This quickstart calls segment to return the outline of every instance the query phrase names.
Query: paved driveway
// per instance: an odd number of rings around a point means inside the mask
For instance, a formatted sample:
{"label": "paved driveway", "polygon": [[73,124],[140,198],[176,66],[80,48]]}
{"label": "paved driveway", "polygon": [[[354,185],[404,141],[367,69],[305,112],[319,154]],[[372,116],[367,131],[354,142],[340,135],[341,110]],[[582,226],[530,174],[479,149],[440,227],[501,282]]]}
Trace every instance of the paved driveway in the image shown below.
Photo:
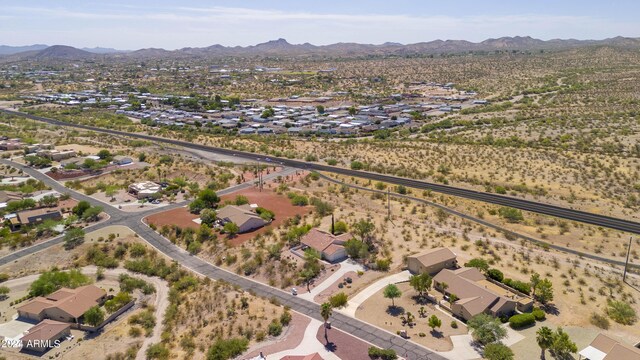
{"label": "paved driveway", "polygon": [[12,320],[2,324],[0,324],[0,336],[3,336],[5,338],[16,339],[20,339],[24,333],[29,329],[35,325],[35,324],[23,321],[17,320],[17,313]]}
{"label": "paved driveway", "polygon": [[304,293],[299,295],[299,297],[310,301],[314,301],[314,297],[319,294],[323,291],[328,288],[338,280],[343,278],[346,273],[351,272],[365,271],[364,267],[351,259],[348,259],[340,263],[340,268],[327,278],[323,282],[316,286],[309,292]]}
{"label": "paved driveway", "polygon": [[374,294],[388,285],[408,281],[411,275],[409,271],[405,269],[405,271],[382,278],[361,291],[354,297],[348,300],[348,305],[343,309],[338,309],[338,311],[355,318],[356,311],[361,304]]}

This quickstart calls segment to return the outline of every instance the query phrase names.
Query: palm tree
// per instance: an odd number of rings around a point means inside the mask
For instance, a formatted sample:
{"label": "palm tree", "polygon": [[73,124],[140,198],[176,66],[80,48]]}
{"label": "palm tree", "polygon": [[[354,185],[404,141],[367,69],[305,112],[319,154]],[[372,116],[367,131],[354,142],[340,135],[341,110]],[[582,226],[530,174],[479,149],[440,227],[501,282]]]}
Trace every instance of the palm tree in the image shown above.
{"label": "palm tree", "polygon": [[327,326],[327,322],[330,317],[331,317],[332,313],[332,307],[330,303],[323,303],[321,306],[321,316],[324,320],[325,334],[325,339],[328,343]]}
{"label": "palm tree", "polygon": [[542,326],[536,333],[536,340],[542,352],[541,355],[541,359],[545,359],[545,350],[549,348],[552,344],[554,340],[554,334],[552,330],[546,326]]}

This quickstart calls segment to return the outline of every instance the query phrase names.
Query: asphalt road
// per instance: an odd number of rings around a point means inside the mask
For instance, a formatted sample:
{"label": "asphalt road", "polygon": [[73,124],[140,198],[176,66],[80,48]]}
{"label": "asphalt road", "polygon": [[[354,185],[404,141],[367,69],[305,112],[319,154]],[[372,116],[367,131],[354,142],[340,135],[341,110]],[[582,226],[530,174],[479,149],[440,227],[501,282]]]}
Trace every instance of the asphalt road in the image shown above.
{"label": "asphalt road", "polygon": [[[85,230],[95,230],[112,225],[123,225],[130,228],[156,249],[178,263],[195,272],[215,280],[222,280],[240,287],[256,295],[271,299],[274,298],[283,305],[288,306],[295,311],[322,321],[319,304],[294,296],[289,293],[249,279],[215,266],[197,257],[190,254],[185,250],[173,244],[143,223],[142,219],[150,214],[167,210],[173,207],[184,206],[184,204],[175,204],[138,213],[127,213],[108,205],[104,207],[102,202],[78,192],[67,188],[37,170],[24,166],[8,160],[0,159],[0,163],[16,167],[35,178],[44,182],[55,190],[61,193],[70,193],[73,198],[87,201],[93,205],[103,206],[104,210],[111,217],[104,221],[87,228]],[[409,360],[442,360],[447,359],[430,350],[401,338],[396,335],[335,311],[331,319],[332,326],[382,348],[392,348],[400,355]],[[0,266],[17,260],[63,242],[64,237],[60,236],[36,245],[18,250],[0,259]],[[253,186],[251,182],[247,182],[219,191],[218,195],[222,195]],[[272,173],[263,177],[265,181],[278,176],[290,174],[296,170],[288,168],[278,173]]]}
{"label": "asphalt road", "polygon": [[0,109],[3,113],[19,116],[55,125],[72,127],[121,136],[125,136],[157,142],[161,142],[198,150],[213,152],[245,159],[279,163],[286,166],[310,170],[321,171],[363,178],[421,189],[426,189],[436,192],[495,204],[562,218],[632,233],[640,234],[640,223],[597,214],[590,213],[508,196],[460,188],[417,180],[381,174],[355,170],[283,158],[267,157],[263,155],[203,145],[177,140],[158,137],[137,133],[130,133],[116,130],[100,128],[86,125],[69,123],[54,119],[42,117],[15,111]]}
{"label": "asphalt road", "polygon": [[[595,260],[610,264],[625,267],[625,261],[616,260],[577,250],[560,246],[524,235],[499,226],[488,221],[483,220],[455,210],[443,205],[408,195],[404,195],[395,193],[391,193],[392,197],[408,199],[415,202],[429,205],[443,210],[458,217],[472,221],[480,224],[514,236],[520,238],[537,245],[546,246],[552,249],[576,255],[582,258]],[[364,191],[372,192],[386,195],[388,192],[342,182],[322,174],[320,174],[321,177],[331,182]],[[630,262],[627,267],[640,269],[640,264],[634,264]]]}

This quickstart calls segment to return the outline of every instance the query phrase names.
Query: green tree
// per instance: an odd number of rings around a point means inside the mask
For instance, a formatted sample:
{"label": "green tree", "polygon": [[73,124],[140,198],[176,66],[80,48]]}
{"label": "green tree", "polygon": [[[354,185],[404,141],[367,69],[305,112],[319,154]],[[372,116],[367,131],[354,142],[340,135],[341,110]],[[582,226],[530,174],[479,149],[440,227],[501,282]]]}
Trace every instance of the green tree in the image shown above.
{"label": "green tree", "polygon": [[197,198],[189,204],[189,210],[191,213],[198,214],[206,207],[204,201],[198,198]]}
{"label": "green tree", "polygon": [[317,113],[320,114],[324,114],[325,110],[325,107],[322,105],[317,105],[316,108]]}
{"label": "green tree", "polygon": [[217,194],[214,190],[210,189],[203,189],[198,195],[198,199],[202,201],[204,203],[204,207],[207,208],[216,208],[216,207],[220,200]]}
{"label": "green tree", "polygon": [[300,275],[302,279],[306,284],[308,292],[310,289],[310,285],[312,280],[319,274],[321,270],[321,266],[320,262],[321,254],[317,251],[311,248],[307,248],[304,253],[304,260],[303,269]]}
{"label": "green tree", "polygon": [[117,186],[113,185],[110,185],[105,188],[105,194],[106,196],[111,198],[111,201],[115,201],[115,196],[117,193],[119,189]]}
{"label": "green tree", "polygon": [[72,228],[67,231],[63,238],[64,243],[64,247],[66,250],[70,250],[76,247],[84,242],[85,233],[83,229],[79,228]]}
{"label": "green tree", "polygon": [[91,279],[76,269],[65,272],[54,269],[53,270],[44,272],[30,285],[29,292],[29,296],[34,297],[47,295],[63,287],[74,288],[81,286],[91,284]]}
{"label": "green tree", "polygon": [[90,325],[95,327],[102,323],[104,321],[105,315],[104,311],[99,307],[97,306],[93,306],[86,311],[83,316],[84,321]]}
{"label": "green tree", "polygon": [[514,354],[512,350],[508,347],[501,343],[492,343],[485,346],[483,352],[483,357],[488,360],[514,360]]}
{"label": "green tree", "polygon": [[532,296],[535,298],[536,288],[541,279],[540,275],[538,273],[534,272],[530,277],[530,286],[533,290]]}
{"label": "green tree", "polygon": [[384,288],[383,295],[384,297],[392,300],[392,307],[395,307],[394,299],[397,298],[401,297],[402,293],[399,289],[395,284],[389,284]]}
{"label": "green tree", "polygon": [[337,235],[345,233],[348,231],[348,227],[346,223],[342,221],[336,221],[334,225],[334,233]]}
{"label": "green tree", "polygon": [[102,160],[110,160],[112,157],[112,155],[109,150],[103,149],[97,153],[97,156]]}
{"label": "green tree", "polygon": [[489,265],[487,261],[481,258],[476,258],[472,259],[468,262],[463,265],[467,267],[472,267],[476,268],[484,273],[486,273],[489,269]]}
{"label": "green tree", "polygon": [[49,207],[55,206],[57,205],[59,201],[57,197],[53,195],[46,195],[48,196],[44,196],[39,202],[42,206]]}
{"label": "green tree", "polygon": [[553,287],[552,282],[548,279],[543,279],[536,284],[535,291],[535,296],[542,304],[546,304],[554,299],[553,294]]}
{"label": "green tree", "polygon": [[554,338],[554,334],[552,330],[545,326],[543,326],[537,330],[536,335],[536,340],[538,344],[541,349],[541,358],[545,360],[545,351],[551,347],[553,343]]}
{"label": "green tree", "polygon": [[553,342],[549,348],[554,357],[560,359],[566,359],[572,354],[577,352],[577,348],[576,344],[572,341],[567,333],[560,327],[558,327],[554,336]]}
{"label": "green tree", "polygon": [[497,281],[501,283],[504,278],[504,274],[499,270],[494,268],[492,268],[487,271],[487,275],[488,277]]}
{"label": "green tree", "polygon": [[85,210],[82,215],[81,218],[86,221],[90,222],[97,221],[99,217],[99,215],[103,210],[104,209],[100,206],[94,206]]}
{"label": "green tree", "polygon": [[76,216],[81,217],[86,210],[90,208],[91,208],[91,204],[89,202],[82,200],[84,201],[80,201],[72,210],[73,214],[78,215]]}
{"label": "green tree", "polygon": [[414,290],[418,292],[419,296],[422,298],[426,292],[430,289],[432,282],[432,277],[427,273],[421,273],[423,274],[415,275],[411,276],[409,281],[410,285],[414,288]]}
{"label": "green tree", "polygon": [[362,241],[371,246],[371,238],[372,234],[375,229],[374,224],[370,221],[365,219],[361,219],[351,226],[353,231],[357,236],[359,236]]}
{"label": "green tree", "polygon": [[216,211],[212,209],[203,209],[200,213],[200,217],[202,224],[211,225],[216,221]]}
{"label": "green tree", "polygon": [[368,248],[366,244],[359,240],[355,239],[350,239],[345,242],[344,245],[347,255],[353,259],[367,259],[369,255]]}
{"label": "green tree", "polygon": [[321,307],[320,314],[324,321],[325,329],[325,338],[328,342],[327,326],[327,322],[331,316],[332,314],[332,307],[330,303],[326,302],[321,305]]}
{"label": "green tree", "polygon": [[235,236],[239,231],[239,226],[232,222],[228,222],[226,223],[225,223],[223,228],[225,233],[231,238]]}
{"label": "green tree", "polygon": [[471,329],[473,338],[479,343],[485,345],[499,341],[505,337],[507,333],[505,328],[501,326],[500,320],[495,318],[490,315],[482,313],[473,317],[467,322],[467,326]]}
{"label": "green tree", "polygon": [[428,320],[428,325],[432,330],[432,332],[435,332],[435,329],[441,327],[442,323],[442,322],[434,313]]}

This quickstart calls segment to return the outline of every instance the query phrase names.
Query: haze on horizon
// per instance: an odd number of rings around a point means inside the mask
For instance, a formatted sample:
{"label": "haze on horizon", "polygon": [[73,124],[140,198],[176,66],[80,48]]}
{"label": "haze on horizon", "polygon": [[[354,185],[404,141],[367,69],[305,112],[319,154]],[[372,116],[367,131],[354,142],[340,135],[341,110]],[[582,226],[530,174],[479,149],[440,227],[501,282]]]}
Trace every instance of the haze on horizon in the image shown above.
{"label": "haze on horizon", "polygon": [[345,42],[380,44],[386,42],[412,43],[442,39],[478,41],[505,36],[530,36],[544,40],[557,38],[598,39],[618,36],[639,37],[640,31],[636,17],[640,10],[640,3],[633,1],[619,1],[614,5],[596,1],[562,1],[543,0],[533,3],[504,4],[500,1],[492,0],[483,3],[467,0],[445,3],[426,4],[422,2],[403,0],[391,2],[380,0],[324,1],[320,4],[310,1],[268,1],[248,0],[241,3],[229,0],[212,2],[191,0],[179,2],[142,0],[131,4],[122,0],[83,3],[67,0],[53,2],[37,0],[26,4],[20,3],[4,6],[0,19],[0,44],[17,46],[36,44],[61,44],[79,47],[110,47],[119,49],[203,47],[218,44],[229,46],[246,46],[283,37],[293,44],[308,42],[317,45]]}

